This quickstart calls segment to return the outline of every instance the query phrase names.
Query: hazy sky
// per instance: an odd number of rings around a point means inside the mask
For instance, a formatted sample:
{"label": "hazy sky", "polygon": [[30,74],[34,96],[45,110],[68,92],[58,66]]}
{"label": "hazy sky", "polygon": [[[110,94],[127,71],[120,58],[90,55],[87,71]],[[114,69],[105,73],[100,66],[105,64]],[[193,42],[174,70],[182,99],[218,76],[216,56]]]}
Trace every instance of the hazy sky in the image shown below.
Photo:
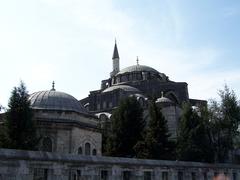
{"label": "hazy sky", "polygon": [[240,96],[240,49],[240,0],[132,0],[29,0],[0,0],[0,7],[0,104],[7,106],[9,96],[13,87],[18,85],[21,79],[25,82],[30,93],[41,90],[51,89],[51,84],[54,79],[56,83],[56,90],[68,93],[79,99],[83,98],[88,95],[90,90],[99,89],[101,80],[109,77],[112,66],[112,56],[115,36],[117,39],[121,68],[131,65],[136,64],[136,56],[139,56],[140,64],[151,66],[169,76],[170,80],[187,82],[189,86],[189,94],[191,98],[209,99],[217,97],[217,92],[226,82]]}

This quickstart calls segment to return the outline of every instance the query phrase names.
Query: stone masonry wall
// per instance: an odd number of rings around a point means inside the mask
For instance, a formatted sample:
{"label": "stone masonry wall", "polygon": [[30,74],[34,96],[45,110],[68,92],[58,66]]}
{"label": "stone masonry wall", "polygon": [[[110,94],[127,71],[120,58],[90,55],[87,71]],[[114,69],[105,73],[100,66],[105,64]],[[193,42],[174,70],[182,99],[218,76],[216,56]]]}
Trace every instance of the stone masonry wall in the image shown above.
{"label": "stone masonry wall", "polygon": [[211,180],[214,174],[221,172],[227,174],[230,178],[230,180],[238,180],[240,177],[240,166],[231,164],[210,164],[191,162],[165,161],[133,159],[112,157],[90,156],[63,154],[40,152],[24,151],[4,149],[0,149],[0,180]]}

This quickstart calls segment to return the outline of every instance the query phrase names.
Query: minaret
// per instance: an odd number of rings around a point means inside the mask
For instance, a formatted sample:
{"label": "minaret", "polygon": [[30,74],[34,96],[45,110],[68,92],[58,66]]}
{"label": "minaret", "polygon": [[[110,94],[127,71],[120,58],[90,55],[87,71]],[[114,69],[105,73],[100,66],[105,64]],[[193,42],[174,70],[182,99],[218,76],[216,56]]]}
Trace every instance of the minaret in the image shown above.
{"label": "minaret", "polygon": [[119,58],[120,60],[117,47],[116,39],[115,41],[115,43],[114,50],[112,59],[113,63],[113,71],[110,73],[111,77],[117,74],[118,73],[120,68],[119,63]]}

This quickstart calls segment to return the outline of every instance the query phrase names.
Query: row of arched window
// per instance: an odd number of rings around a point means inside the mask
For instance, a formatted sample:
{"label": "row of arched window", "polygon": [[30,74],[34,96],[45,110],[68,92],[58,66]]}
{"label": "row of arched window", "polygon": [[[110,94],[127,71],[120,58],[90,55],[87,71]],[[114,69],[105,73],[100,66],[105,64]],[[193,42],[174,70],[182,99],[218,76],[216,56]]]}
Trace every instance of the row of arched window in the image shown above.
{"label": "row of arched window", "polygon": [[[97,150],[95,149],[96,148],[92,149],[92,153],[91,150],[91,144],[87,142],[86,144],[85,142],[84,155],[97,155]],[[83,151],[82,147],[79,147],[78,149],[78,153],[79,155],[83,155]]]}
{"label": "row of arched window", "polygon": [[[83,148],[81,147],[78,148],[78,154],[81,155],[97,155],[97,151],[94,147],[91,151],[91,144],[87,142],[86,144],[85,142],[84,149],[84,154],[83,152]],[[53,144],[51,138],[47,137],[45,137],[44,139],[43,137],[42,144],[42,151],[51,152],[53,151]]]}

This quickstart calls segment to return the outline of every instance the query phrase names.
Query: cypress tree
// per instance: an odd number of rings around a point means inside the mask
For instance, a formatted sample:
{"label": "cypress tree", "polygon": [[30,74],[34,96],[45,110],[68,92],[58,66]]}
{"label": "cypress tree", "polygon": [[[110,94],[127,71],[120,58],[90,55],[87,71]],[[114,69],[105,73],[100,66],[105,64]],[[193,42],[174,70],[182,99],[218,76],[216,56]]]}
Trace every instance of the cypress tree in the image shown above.
{"label": "cypress tree", "polygon": [[129,157],[135,157],[136,155],[134,148],[138,141],[142,140],[142,133],[145,126],[145,122],[143,119],[143,110],[138,102],[135,97],[129,97],[121,101],[121,102],[118,108],[113,112],[112,117],[112,129],[111,134],[108,139],[107,142],[107,154],[112,156]]}
{"label": "cypress tree", "polygon": [[36,136],[36,128],[35,123],[32,118],[33,117],[33,113],[31,108],[30,107],[30,103],[28,99],[28,96],[26,88],[23,82],[21,82],[19,87],[14,87],[13,91],[12,91],[8,106],[9,106],[9,108],[6,113],[6,135],[5,139],[7,139],[7,142],[6,147],[9,148],[16,149],[31,150],[35,150],[38,142],[38,140]]}
{"label": "cypress tree", "polygon": [[212,161],[212,153],[211,149],[212,149],[209,137],[208,136],[207,129],[202,118],[199,115],[191,106],[189,103],[187,103],[183,105],[183,112],[180,121],[179,130],[178,128],[177,149],[177,157],[179,160],[190,161],[207,162]]}
{"label": "cypress tree", "polygon": [[167,121],[163,115],[160,108],[158,108],[154,102],[151,102],[149,108],[149,113],[150,119],[147,127],[146,130],[144,141],[139,142],[137,146],[138,157],[140,158],[157,159],[174,159],[174,142],[170,140],[169,139],[170,135],[168,129]]}

